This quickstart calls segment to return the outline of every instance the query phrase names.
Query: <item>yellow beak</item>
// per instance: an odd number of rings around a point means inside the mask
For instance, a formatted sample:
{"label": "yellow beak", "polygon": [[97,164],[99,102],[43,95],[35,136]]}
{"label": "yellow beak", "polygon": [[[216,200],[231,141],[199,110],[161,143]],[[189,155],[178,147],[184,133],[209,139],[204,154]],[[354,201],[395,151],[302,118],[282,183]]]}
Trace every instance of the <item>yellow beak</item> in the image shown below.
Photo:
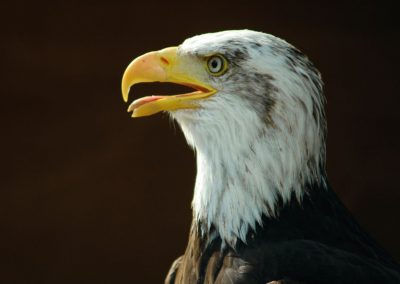
{"label": "yellow beak", "polygon": [[147,53],[133,60],[129,65],[125,71],[122,80],[122,93],[124,101],[127,102],[130,88],[135,84],[145,82],[170,82],[188,86],[197,90],[197,91],[189,93],[170,96],[149,96],[136,100],[129,106],[128,110],[133,112],[132,117],[148,116],[163,111],[171,111],[179,109],[187,109],[199,107],[196,100],[208,97],[216,93],[216,90],[204,83],[199,81],[192,74],[197,72],[190,72],[190,62],[181,59],[177,54],[177,47],[171,47],[162,50]]}

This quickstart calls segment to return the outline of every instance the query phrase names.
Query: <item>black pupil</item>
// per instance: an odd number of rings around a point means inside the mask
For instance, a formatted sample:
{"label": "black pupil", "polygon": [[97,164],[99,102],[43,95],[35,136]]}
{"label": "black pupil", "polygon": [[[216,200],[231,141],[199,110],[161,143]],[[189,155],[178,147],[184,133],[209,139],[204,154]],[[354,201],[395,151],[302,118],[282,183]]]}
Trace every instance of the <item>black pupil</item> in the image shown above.
{"label": "black pupil", "polygon": [[216,68],[218,65],[218,63],[216,59],[215,59],[211,62],[211,66],[214,68]]}

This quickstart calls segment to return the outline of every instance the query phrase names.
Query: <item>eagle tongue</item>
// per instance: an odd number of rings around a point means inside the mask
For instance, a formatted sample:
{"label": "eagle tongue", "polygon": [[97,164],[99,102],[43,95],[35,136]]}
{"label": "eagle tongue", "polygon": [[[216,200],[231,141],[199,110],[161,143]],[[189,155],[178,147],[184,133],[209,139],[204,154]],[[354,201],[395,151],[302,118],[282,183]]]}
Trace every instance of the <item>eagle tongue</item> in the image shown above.
{"label": "eagle tongue", "polygon": [[147,103],[158,100],[164,97],[165,96],[148,96],[146,97],[145,97],[138,99],[131,103],[129,107],[128,108],[128,112],[130,112],[139,107]]}

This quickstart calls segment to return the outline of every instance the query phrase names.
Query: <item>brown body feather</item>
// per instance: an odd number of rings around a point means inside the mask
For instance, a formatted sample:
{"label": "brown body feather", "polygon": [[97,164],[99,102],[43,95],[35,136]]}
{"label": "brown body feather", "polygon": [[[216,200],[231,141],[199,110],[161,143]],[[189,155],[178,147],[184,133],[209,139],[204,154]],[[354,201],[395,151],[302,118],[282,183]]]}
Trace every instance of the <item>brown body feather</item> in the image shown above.
{"label": "brown body feather", "polygon": [[177,259],[172,266],[165,283],[170,284],[235,284],[302,283],[306,284],[323,283],[400,283],[400,268],[390,255],[383,249],[364,231],[360,227],[336,196],[330,188],[311,187],[301,203],[294,199],[286,204],[281,204],[280,216],[276,218],[264,218],[263,225],[258,227],[254,232],[249,232],[246,243],[240,242],[233,248],[223,244],[218,236],[209,237],[200,233],[200,227],[194,223],[191,229],[188,245],[184,255]]}

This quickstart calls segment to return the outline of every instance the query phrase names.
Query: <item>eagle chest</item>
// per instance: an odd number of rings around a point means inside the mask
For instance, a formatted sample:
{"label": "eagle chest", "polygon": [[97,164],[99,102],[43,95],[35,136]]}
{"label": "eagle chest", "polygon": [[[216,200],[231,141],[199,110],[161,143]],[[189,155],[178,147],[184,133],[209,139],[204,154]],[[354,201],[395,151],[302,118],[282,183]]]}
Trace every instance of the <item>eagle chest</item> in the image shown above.
{"label": "eagle chest", "polygon": [[222,249],[219,241],[205,246],[201,246],[201,240],[192,235],[187,248],[185,254],[176,260],[172,266],[165,282],[171,284],[243,284],[265,284],[266,275],[265,266],[262,264],[266,255],[256,247],[248,246],[237,251],[230,248]]}
{"label": "eagle chest", "polygon": [[[177,270],[169,274],[175,274],[173,278],[169,277],[173,275],[170,275],[167,279],[166,283],[171,284],[228,284],[256,284],[260,283],[260,278],[261,274],[254,265],[248,263],[240,257],[233,253],[229,253],[221,257],[221,252],[214,252],[209,258],[206,263],[202,263],[202,259],[190,259],[190,256],[185,255],[178,259],[179,264],[174,268]],[[174,266],[170,269],[173,270]]]}

